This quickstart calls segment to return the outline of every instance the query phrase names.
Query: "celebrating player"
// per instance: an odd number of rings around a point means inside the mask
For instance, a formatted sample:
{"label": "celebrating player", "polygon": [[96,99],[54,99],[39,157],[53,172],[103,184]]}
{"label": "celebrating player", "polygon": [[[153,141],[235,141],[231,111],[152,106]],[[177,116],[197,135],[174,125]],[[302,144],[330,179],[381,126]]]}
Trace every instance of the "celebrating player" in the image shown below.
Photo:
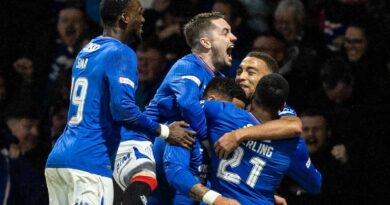
{"label": "celebrating player", "polygon": [[[225,158],[233,151],[237,148],[242,141],[249,140],[279,139],[292,138],[301,134],[302,130],[302,124],[300,119],[296,116],[296,112],[289,106],[285,105],[284,109],[279,114],[281,118],[269,121],[262,124],[251,127],[243,128],[224,134],[214,145],[216,152],[221,158]],[[248,98],[253,98],[256,86],[263,77],[278,70],[278,66],[276,61],[272,57],[265,53],[261,52],[250,52],[244,59],[237,70],[236,81],[245,92]]]}
{"label": "celebrating player", "polygon": [[113,198],[112,171],[113,159],[119,143],[121,126],[133,130],[170,139],[184,145],[191,144],[193,140],[188,135],[192,133],[180,127],[187,125],[183,122],[176,123],[168,128],[166,125],[160,125],[143,115],[134,102],[134,94],[137,87],[137,60],[134,51],[127,46],[128,42],[140,37],[144,20],[142,14],[143,10],[139,0],[101,0],[101,15],[104,28],[103,35],[94,39],[83,48],[78,55],[73,66],[72,75],[72,86],[67,125],[62,135],[58,140],[48,158],[45,172],[49,195],[50,204],[112,204]]}
{"label": "celebrating player", "polygon": [[[306,147],[302,138],[296,137],[291,139],[279,140],[261,140],[255,141],[251,140],[242,142],[229,159],[220,159],[215,151],[211,151],[211,182],[212,188],[227,197],[236,199],[242,204],[274,204],[274,193],[284,174],[288,174],[308,191],[312,193],[319,193],[321,185],[321,176],[311,163]],[[208,124],[210,140],[214,144],[224,133],[245,127],[250,127],[268,121],[279,118],[278,111],[283,109],[289,90],[288,83],[284,78],[277,74],[269,74],[261,79],[257,86],[251,105],[251,112],[249,112],[239,109],[233,104],[226,102],[209,101],[205,102],[205,111]]]}
{"label": "celebrating player", "polygon": [[[155,121],[167,123],[180,120],[184,120],[189,123],[192,129],[196,132],[199,139],[206,139],[206,123],[204,114],[199,102],[204,89],[209,81],[215,76],[215,72],[220,68],[224,66],[230,66],[232,59],[231,54],[236,38],[231,32],[230,27],[220,13],[204,13],[196,16],[185,26],[184,31],[186,39],[192,50],[191,54],[185,56],[174,64],[168,73],[150,104],[147,106],[144,113]],[[119,186],[124,190],[123,203],[140,204],[144,198],[145,200],[156,186],[155,162],[151,152],[150,143],[153,139],[153,135],[147,135],[137,132],[127,132],[122,132],[122,141],[119,147],[116,159],[114,175],[114,179],[118,182]],[[159,104],[164,101],[175,107],[170,113],[162,113],[159,109]],[[155,143],[163,141],[157,138]],[[155,157],[163,157],[155,153]],[[183,146],[189,149],[191,146]]]}

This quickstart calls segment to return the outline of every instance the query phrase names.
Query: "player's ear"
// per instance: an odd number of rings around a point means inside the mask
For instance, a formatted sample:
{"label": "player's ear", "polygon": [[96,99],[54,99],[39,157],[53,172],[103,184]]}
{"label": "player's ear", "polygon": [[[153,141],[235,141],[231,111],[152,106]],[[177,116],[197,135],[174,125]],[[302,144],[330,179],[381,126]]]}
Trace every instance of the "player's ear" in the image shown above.
{"label": "player's ear", "polygon": [[128,19],[126,17],[126,13],[122,13],[120,17],[120,21],[124,23],[124,24],[128,24]]}
{"label": "player's ear", "polygon": [[217,98],[215,95],[211,94],[212,95],[208,95],[206,98],[206,100],[216,100]]}
{"label": "player's ear", "polygon": [[200,43],[202,46],[203,47],[207,49],[210,49],[211,47],[211,43],[209,39],[207,38],[200,38]]}

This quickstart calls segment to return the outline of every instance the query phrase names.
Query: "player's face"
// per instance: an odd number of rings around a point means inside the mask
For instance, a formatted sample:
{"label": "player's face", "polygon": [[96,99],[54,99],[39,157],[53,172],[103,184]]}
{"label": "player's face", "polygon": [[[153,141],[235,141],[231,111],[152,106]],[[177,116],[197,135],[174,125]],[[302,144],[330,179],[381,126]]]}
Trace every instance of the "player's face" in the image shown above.
{"label": "player's face", "polygon": [[345,50],[348,57],[349,61],[354,62],[358,61],[365,52],[367,47],[367,40],[364,33],[361,28],[354,27],[350,27],[346,30],[345,37]]}
{"label": "player's face", "polygon": [[234,47],[234,42],[238,39],[231,33],[231,29],[228,23],[223,19],[216,19],[218,20],[214,20],[211,22],[215,25],[214,26],[209,32],[209,36],[211,47],[211,53],[212,57],[211,58],[215,68],[217,69],[221,69],[223,67],[227,66],[231,66],[232,60],[232,50]]}
{"label": "player's face", "polygon": [[258,83],[262,77],[271,73],[266,64],[264,61],[258,58],[254,57],[246,57],[241,63],[237,71],[235,80],[245,92],[248,98],[252,98],[254,92]]}
{"label": "player's face", "polygon": [[326,121],[324,117],[320,116],[305,116],[301,118],[303,125],[303,130],[302,134],[305,140],[310,155],[322,150],[326,144],[327,139],[328,135],[328,131],[326,125]]}
{"label": "player's face", "polygon": [[125,14],[127,21],[127,31],[131,38],[141,39],[142,31],[143,33],[142,27],[145,20],[143,16],[143,8],[139,1],[140,0],[132,0],[129,4],[127,10]]}
{"label": "player's face", "polygon": [[84,16],[83,12],[79,9],[73,8],[66,8],[60,11],[58,20],[57,25],[57,30],[62,41],[67,45],[73,47],[76,43],[81,35],[85,30],[86,29],[86,25]]}

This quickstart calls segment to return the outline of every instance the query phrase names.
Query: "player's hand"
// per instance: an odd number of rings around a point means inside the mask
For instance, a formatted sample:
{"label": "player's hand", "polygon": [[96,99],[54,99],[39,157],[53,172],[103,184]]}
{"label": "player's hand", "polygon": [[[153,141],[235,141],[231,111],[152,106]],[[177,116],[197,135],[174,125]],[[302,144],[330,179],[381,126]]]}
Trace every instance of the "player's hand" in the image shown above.
{"label": "player's hand", "polygon": [[214,205],[239,205],[241,204],[237,201],[236,200],[227,198],[222,196],[218,196],[215,200],[213,204]]}
{"label": "player's hand", "polygon": [[181,146],[187,149],[191,150],[193,145],[194,145],[195,141],[193,137],[196,133],[196,132],[191,130],[185,129],[189,127],[189,126],[190,125],[183,121],[177,121],[179,122],[175,122],[170,125],[169,126],[169,130],[170,130],[168,138],[166,140],[169,144]]}
{"label": "player's hand", "polygon": [[332,156],[337,160],[343,163],[346,163],[348,160],[348,156],[347,151],[345,145],[341,144],[337,145],[333,146],[333,147],[331,151]]}
{"label": "player's hand", "polygon": [[226,159],[229,155],[232,152],[238,147],[240,143],[237,136],[235,132],[233,131],[234,132],[229,132],[224,134],[214,145],[215,151],[219,158],[224,159]]}
{"label": "player's hand", "polygon": [[287,205],[287,203],[286,199],[280,196],[276,195],[274,195],[275,205]]}

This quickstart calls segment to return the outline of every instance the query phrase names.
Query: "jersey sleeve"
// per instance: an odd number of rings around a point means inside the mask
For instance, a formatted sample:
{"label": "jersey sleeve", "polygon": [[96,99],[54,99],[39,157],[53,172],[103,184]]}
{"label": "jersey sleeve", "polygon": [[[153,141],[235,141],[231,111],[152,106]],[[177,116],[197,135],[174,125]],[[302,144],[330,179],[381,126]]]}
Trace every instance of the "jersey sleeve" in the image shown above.
{"label": "jersey sleeve", "polygon": [[178,73],[170,84],[170,87],[174,94],[181,114],[185,121],[190,124],[191,128],[197,133],[197,136],[201,141],[206,139],[207,129],[206,120],[204,112],[200,104],[201,92],[200,86],[202,85],[201,78],[196,74],[191,74],[191,69],[187,69],[187,72]]}
{"label": "jersey sleeve", "polygon": [[110,100],[110,107],[113,119],[116,121],[122,122],[125,128],[128,129],[143,132],[152,136],[155,135],[155,131],[159,125],[159,124],[146,117],[135,103],[135,92],[137,88],[137,60],[134,52],[129,52],[126,50],[119,50],[112,54],[111,67],[106,69],[106,78],[109,84]]}
{"label": "jersey sleeve", "polygon": [[198,178],[194,175],[194,171],[199,167],[197,163],[191,162],[198,157],[194,157],[195,152],[199,151],[200,143],[197,141],[191,151],[184,148],[178,146],[174,146],[167,144],[164,154],[164,170],[166,174],[167,180],[170,185],[171,186],[176,189],[176,191],[186,195],[190,192],[191,188],[195,185],[201,183]]}
{"label": "jersey sleeve", "polygon": [[288,170],[287,175],[289,176],[302,187],[306,191],[311,194],[319,194],[321,190],[322,182],[322,177],[320,173],[313,164],[310,159],[309,154],[303,139],[300,137],[299,143],[295,152],[291,160],[290,166]]}

